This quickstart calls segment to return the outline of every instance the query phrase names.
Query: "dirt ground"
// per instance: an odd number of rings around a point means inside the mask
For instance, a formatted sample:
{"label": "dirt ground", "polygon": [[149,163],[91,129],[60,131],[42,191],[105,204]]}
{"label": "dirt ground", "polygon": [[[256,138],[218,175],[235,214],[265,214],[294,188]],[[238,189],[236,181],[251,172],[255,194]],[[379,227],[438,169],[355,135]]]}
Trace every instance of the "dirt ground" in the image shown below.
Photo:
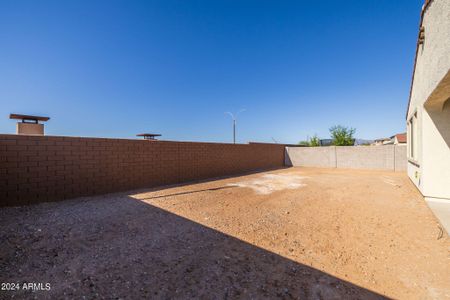
{"label": "dirt ground", "polygon": [[[387,172],[305,168],[289,168],[279,170],[182,186],[107,195],[32,206],[0,209],[0,282],[19,283],[18,291],[0,291],[0,298],[108,298],[213,299],[260,298],[309,299],[450,299],[450,238],[440,230],[439,224],[405,174]],[[23,283],[50,284],[50,290],[32,291],[23,289]]]}

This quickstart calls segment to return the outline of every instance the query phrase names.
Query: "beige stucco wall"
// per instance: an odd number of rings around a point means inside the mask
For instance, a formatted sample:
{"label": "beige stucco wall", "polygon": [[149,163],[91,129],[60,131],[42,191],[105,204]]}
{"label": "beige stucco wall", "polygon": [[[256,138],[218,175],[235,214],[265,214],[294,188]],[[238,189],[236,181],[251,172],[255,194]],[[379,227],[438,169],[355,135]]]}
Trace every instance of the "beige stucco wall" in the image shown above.
{"label": "beige stucco wall", "polygon": [[427,99],[450,68],[450,0],[434,0],[428,7],[423,17],[422,25],[425,29],[425,39],[424,44],[419,46],[418,51],[414,79],[414,83],[412,88],[411,103],[408,115],[412,114],[416,106],[422,106]]}
{"label": "beige stucco wall", "polygon": [[450,199],[450,102],[447,102],[442,111],[424,110],[423,118],[424,132],[422,139],[422,150],[423,154],[422,159],[422,192],[425,197],[446,198]]}
{"label": "beige stucco wall", "polygon": [[450,125],[450,112],[447,104],[444,109],[425,108],[424,104],[435,90],[450,69],[450,0],[434,0],[425,11],[422,22],[425,32],[425,40],[423,45],[418,46],[415,71],[408,114],[408,120],[417,111],[418,145],[416,163],[408,162],[408,175],[425,197],[450,198]]}

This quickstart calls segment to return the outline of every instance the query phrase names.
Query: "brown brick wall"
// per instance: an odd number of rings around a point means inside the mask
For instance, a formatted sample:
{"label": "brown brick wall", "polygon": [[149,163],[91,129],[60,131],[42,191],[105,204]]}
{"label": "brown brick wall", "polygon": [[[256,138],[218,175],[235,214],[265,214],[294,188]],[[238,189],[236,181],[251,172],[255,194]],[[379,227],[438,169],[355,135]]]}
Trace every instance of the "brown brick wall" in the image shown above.
{"label": "brown brick wall", "polygon": [[0,135],[0,206],[29,204],[47,201],[54,201],[83,196],[130,190],[136,188],[151,187],[241,173],[253,170],[282,167],[284,160],[284,146],[271,144],[229,144],[155,141],[115,139],[37,136]]}

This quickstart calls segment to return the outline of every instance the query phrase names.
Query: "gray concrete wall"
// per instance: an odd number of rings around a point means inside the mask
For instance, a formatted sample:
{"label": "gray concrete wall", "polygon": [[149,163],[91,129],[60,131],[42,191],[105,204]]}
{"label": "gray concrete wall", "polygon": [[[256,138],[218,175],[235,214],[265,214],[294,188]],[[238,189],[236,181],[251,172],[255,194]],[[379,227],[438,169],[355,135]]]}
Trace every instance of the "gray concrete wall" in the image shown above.
{"label": "gray concrete wall", "polygon": [[395,148],[395,171],[406,171],[407,169],[407,146],[405,145],[397,145]]}
{"label": "gray concrete wall", "polygon": [[329,147],[286,147],[285,164],[288,166],[300,166],[317,167],[332,168],[336,167],[336,160],[335,149],[334,145]]}
{"label": "gray concrete wall", "polygon": [[385,146],[364,146],[356,147],[352,146],[346,147],[337,147],[333,146],[327,147],[286,147],[286,165],[291,166],[319,167],[334,168],[374,169],[398,171],[406,171],[406,145],[387,145]]}
{"label": "gray concrete wall", "polygon": [[341,147],[336,147],[337,168],[371,169],[394,170],[394,162],[395,158],[394,153],[394,146],[387,145],[385,146],[376,146],[372,147],[368,146],[356,147],[351,146]]}

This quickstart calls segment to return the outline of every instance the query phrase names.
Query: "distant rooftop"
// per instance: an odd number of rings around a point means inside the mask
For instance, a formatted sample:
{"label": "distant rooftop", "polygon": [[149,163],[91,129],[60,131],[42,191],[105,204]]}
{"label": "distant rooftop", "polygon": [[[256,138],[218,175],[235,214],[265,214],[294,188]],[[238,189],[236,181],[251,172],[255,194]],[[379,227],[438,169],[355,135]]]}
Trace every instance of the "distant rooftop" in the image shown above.
{"label": "distant rooftop", "polygon": [[406,133],[399,133],[401,134],[397,134],[391,137],[392,138],[396,137],[399,143],[406,143],[407,141],[407,137]]}
{"label": "distant rooftop", "polygon": [[388,140],[390,140],[390,138],[380,138],[373,140],[376,142],[380,142]]}

